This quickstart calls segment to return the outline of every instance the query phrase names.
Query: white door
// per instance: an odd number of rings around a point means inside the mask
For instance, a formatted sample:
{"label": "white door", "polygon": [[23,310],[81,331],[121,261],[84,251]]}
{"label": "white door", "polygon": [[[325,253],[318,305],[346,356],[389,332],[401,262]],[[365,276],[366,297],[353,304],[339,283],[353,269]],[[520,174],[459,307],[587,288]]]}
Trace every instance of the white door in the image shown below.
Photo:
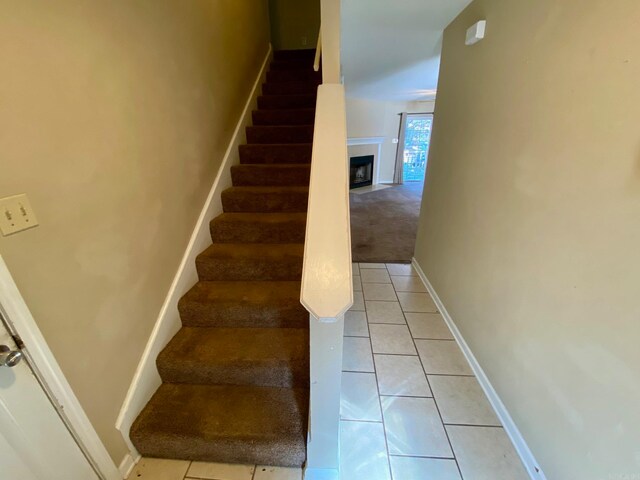
{"label": "white door", "polygon": [[[97,476],[58,414],[26,361],[23,359],[13,366],[0,366],[0,478],[14,480],[98,480]],[[19,352],[13,339],[7,330],[0,315],[0,364],[6,364],[8,352]],[[15,360],[10,359],[8,363],[13,364]]]}

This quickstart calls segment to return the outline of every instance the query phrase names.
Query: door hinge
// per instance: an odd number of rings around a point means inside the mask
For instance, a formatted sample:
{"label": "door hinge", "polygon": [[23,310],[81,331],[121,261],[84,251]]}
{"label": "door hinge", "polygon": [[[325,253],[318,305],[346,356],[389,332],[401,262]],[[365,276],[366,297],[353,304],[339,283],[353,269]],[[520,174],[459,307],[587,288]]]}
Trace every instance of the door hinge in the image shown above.
{"label": "door hinge", "polygon": [[23,350],[25,347],[25,345],[23,341],[19,335],[15,334],[13,334],[12,337],[16,345],[19,350]]}

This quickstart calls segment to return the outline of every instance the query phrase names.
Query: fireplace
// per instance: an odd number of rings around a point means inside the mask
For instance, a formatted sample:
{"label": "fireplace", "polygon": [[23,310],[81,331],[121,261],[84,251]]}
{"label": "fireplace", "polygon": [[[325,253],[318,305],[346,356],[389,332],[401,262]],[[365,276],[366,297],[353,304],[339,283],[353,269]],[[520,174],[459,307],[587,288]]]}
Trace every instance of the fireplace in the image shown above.
{"label": "fireplace", "polygon": [[352,189],[372,185],[373,175],[373,171],[374,155],[369,155],[365,156],[350,157],[350,189]]}

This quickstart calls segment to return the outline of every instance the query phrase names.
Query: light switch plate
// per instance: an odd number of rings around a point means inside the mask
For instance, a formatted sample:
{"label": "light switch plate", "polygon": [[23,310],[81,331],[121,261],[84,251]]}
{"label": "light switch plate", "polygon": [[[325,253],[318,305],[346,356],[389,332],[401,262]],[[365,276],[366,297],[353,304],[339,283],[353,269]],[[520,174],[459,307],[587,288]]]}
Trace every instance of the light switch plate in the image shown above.
{"label": "light switch plate", "polygon": [[38,222],[36,218],[28,198],[26,194],[22,194],[0,199],[0,230],[3,236],[7,236],[38,226]]}

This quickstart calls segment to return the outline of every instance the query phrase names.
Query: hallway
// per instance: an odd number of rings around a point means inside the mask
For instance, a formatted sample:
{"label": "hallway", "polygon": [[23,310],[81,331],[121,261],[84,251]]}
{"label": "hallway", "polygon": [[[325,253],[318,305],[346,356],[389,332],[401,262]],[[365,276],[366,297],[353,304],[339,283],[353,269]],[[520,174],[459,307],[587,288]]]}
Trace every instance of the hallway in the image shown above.
{"label": "hallway", "polygon": [[361,194],[351,191],[350,198],[351,222],[352,257],[355,262],[368,262],[409,263],[413,256],[416,238],[423,188],[423,182],[410,182],[400,185],[394,185],[384,189]]}
{"label": "hallway", "polygon": [[411,265],[354,263],[354,305],[345,318],[345,328],[341,410],[341,478],[352,480],[480,480],[524,480],[528,478],[519,458],[461,351],[421,280]]}

